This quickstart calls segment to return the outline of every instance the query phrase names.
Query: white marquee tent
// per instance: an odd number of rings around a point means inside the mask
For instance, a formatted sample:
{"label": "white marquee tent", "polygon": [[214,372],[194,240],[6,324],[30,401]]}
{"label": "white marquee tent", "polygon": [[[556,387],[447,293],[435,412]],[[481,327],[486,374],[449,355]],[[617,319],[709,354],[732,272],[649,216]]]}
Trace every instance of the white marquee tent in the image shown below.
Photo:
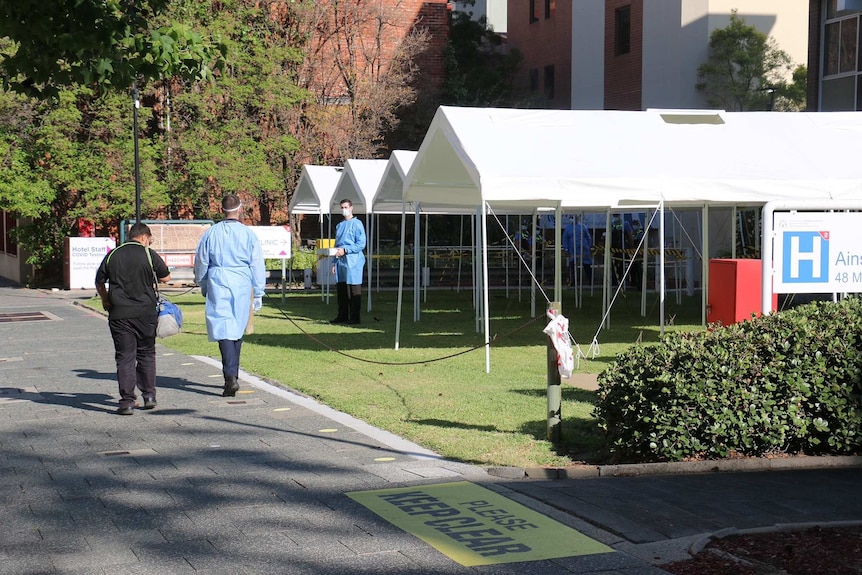
{"label": "white marquee tent", "polygon": [[[620,210],[695,207],[747,205],[760,206],[771,200],[862,200],[862,164],[857,157],[862,145],[862,113],[801,113],[697,111],[692,110],[594,111],[531,110],[439,107],[404,182],[403,201],[438,206],[478,207],[483,215],[490,209],[520,208],[529,211],[537,208]],[[485,339],[488,345],[488,294],[485,288],[483,310]],[[559,301],[561,290],[558,250],[555,297]],[[485,258],[483,284],[487,286],[487,262]],[[663,217],[659,234],[663,239]],[[486,344],[486,365],[490,367]]]}

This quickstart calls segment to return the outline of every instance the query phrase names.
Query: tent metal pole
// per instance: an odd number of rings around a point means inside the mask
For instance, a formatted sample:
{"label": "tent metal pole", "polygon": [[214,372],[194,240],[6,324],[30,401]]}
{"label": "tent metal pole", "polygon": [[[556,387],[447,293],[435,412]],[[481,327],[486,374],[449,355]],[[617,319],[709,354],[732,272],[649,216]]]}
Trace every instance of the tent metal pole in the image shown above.
{"label": "tent metal pole", "polygon": [[420,297],[421,275],[420,246],[421,220],[420,207],[420,203],[417,203],[414,218],[414,256],[413,260],[414,280],[414,322],[418,322],[420,318]]}
{"label": "tent metal pole", "polygon": [[708,295],[709,273],[709,205],[705,203],[703,207],[702,244],[702,254],[701,258],[702,262],[702,300],[701,304],[702,316],[702,326],[706,327],[707,321],[707,309]]}
{"label": "tent metal pole", "polygon": [[369,239],[368,244],[369,260],[367,280],[367,312],[372,312],[372,282],[374,259],[374,232],[375,230],[373,212],[367,215],[369,227]]}
{"label": "tent metal pole", "polygon": [[738,209],[736,204],[732,205],[731,224],[732,227],[731,232],[731,258],[736,259],[737,257],[736,242],[738,229],[737,224]]}
{"label": "tent metal pole", "polygon": [[378,256],[376,264],[376,270],[375,274],[376,282],[376,290],[380,293],[380,271],[381,267],[380,248],[380,216],[381,215],[377,214],[376,219],[376,226],[375,226],[377,230],[376,241],[377,242],[376,249]]}
{"label": "tent metal pole", "polygon": [[457,265],[457,270],[456,293],[460,293],[461,280],[462,264],[463,238],[464,216],[460,214],[459,219],[460,219],[459,240],[458,246]]}
{"label": "tent metal pole", "polygon": [[483,270],[483,309],[484,333],[486,368],[486,373],[490,373],[490,345],[489,312],[489,293],[490,289],[488,264],[487,219],[487,204],[483,200],[481,208],[481,224],[482,236],[481,241],[484,249],[482,250]]}
{"label": "tent metal pole", "polygon": [[648,231],[646,217],[647,213],[644,211],[644,217],[645,221],[642,223],[641,228],[643,231],[641,239],[642,243],[642,261],[641,265],[642,269],[641,286],[641,317],[647,317],[647,292],[648,270]]}
{"label": "tent metal pole", "polygon": [[[510,294],[509,275],[509,250],[510,246],[508,240],[504,246],[503,257],[504,266],[505,274],[505,288],[506,298],[508,299]],[[505,217],[505,232],[507,239],[509,236],[509,218],[508,213]]]}
{"label": "tent metal pole", "polygon": [[611,212],[608,208],[606,211],[606,223],[604,241],[604,259],[603,282],[602,307],[602,312],[604,319],[604,328],[609,330],[610,326],[609,308],[610,304],[610,276],[612,262],[611,255]]}
{"label": "tent metal pole", "polygon": [[[562,259],[561,255],[562,251],[561,241],[562,237],[562,207],[559,202],[555,209],[554,250],[554,301],[562,303]],[[559,310],[561,314],[563,310]]]}
{"label": "tent metal pole", "polygon": [[401,323],[403,295],[404,273],[405,236],[406,218],[406,207],[403,201],[402,203],[401,226],[400,248],[399,267],[399,282],[397,302],[396,323],[396,329],[395,350],[399,350],[400,329]]}
{"label": "tent metal pole", "polygon": [[481,241],[482,220],[481,215],[483,209],[481,206],[476,208],[476,215],[474,220],[473,233],[474,265],[473,268],[474,272],[473,276],[474,280],[475,328],[476,333],[481,333],[482,305],[482,296],[485,286],[482,285],[483,277],[483,271],[481,263],[484,259],[484,251]]}
{"label": "tent metal pole", "polygon": [[[428,284],[430,283],[430,269],[428,266],[429,238],[429,214],[426,213],[425,224],[425,237],[424,235],[425,242],[424,265],[422,270],[423,288],[423,303],[427,303]],[[428,270],[428,281],[425,281],[425,271]]]}
{"label": "tent metal pole", "polygon": [[665,330],[665,310],[666,288],[665,261],[665,218],[664,201],[662,200],[659,207],[660,211],[659,224],[660,250],[659,251],[659,303],[660,325],[660,334],[664,336]]}
{"label": "tent metal pole", "polygon": [[537,288],[535,279],[536,277],[537,253],[537,225],[538,211],[534,209],[532,216],[531,237],[529,243],[531,247],[531,266],[532,278],[531,285],[531,317],[536,317],[537,313],[536,308],[536,290]]}

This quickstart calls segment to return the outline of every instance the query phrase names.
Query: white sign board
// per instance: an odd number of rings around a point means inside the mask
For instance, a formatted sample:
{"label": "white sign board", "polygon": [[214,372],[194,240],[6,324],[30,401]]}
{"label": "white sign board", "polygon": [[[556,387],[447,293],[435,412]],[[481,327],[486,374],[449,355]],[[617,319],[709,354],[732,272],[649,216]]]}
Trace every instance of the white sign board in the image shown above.
{"label": "white sign board", "polygon": [[69,237],[69,288],[74,289],[78,288],[91,289],[95,288],[95,280],[96,272],[106,254],[116,247],[116,242],[113,238],[103,237]]}
{"label": "white sign board", "polygon": [[264,259],[291,259],[291,253],[292,239],[290,226],[286,225],[282,226],[249,226],[257,236],[260,242]]}
{"label": "white sign board", "polygon": [[862,245],[860,241],[862,225],[862,213],[832,212],[775,212],[773,222],[774,237],[773,262],[773,293],[842,293],[862,292]]}

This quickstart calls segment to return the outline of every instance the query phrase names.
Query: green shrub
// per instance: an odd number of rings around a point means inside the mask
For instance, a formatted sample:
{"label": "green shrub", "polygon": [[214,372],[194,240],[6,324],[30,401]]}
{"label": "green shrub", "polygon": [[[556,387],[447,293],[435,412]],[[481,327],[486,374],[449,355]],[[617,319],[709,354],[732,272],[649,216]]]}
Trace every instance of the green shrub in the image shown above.
{"label": "green shrub", "polygon": [[658,345],[633,347],[618,356],[613,364],[599,376],[599,399],[594,412],[617,460],[653,461],[752,456],[777,453],[844,454],[858,453],[862,447],[862,299],[852,297],[838,303],[820,302],[725,327],[711,325],[706,332],[668,334]]}

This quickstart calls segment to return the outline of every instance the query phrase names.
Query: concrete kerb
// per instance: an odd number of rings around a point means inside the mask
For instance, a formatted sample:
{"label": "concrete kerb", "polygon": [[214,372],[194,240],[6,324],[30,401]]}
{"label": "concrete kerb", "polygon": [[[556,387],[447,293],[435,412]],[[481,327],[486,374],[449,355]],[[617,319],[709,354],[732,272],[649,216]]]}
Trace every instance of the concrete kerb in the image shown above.
{"label": "concrete kerb", "polygon": [[801,456],[796,456],[674,462],[598,465],[579,465],[563,467],[497,467],[487,468],[487,472],[493,476],[508,479],[560,480],[605,477],[621,477],[739,472],[770,471],[801,469],[843,468],[862,467],[862,456]]}

